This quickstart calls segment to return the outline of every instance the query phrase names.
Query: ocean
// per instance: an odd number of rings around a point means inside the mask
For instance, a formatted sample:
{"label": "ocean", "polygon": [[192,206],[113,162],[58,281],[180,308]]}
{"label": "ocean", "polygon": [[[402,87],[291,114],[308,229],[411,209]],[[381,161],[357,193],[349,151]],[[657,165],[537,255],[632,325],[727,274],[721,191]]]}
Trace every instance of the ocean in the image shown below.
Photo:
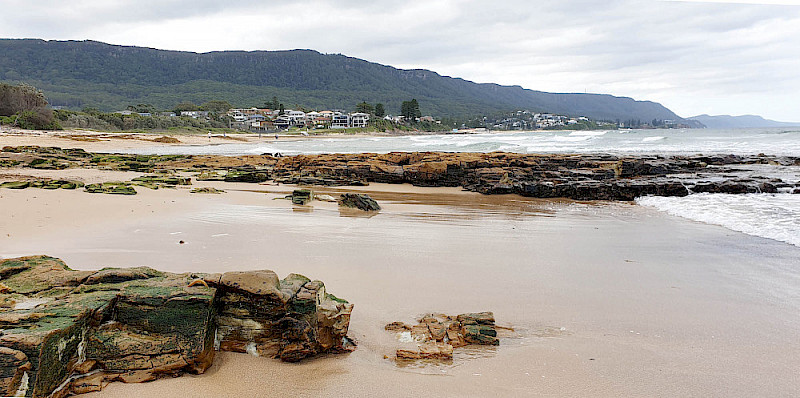
{"label": "ocean", "polygon": [[[385,153],[399,151],[485,152],[500,151],[523,153],[601,153],[641,155],[646,154],[674,155],[689,154],[724,154],[753,155],[763,153],[768,155],[800,157],[800,128],[779,128],[775,129],[745,129],[717,130],[709,129],[562,131],[507,132],[474,134],[440,134],[387,137],[327,138],[315,139],[283,139],[265,138],[263,142],[197,146],[175,146],[146,148],[132,151],[141,154],[192,154],[249,155],[266,153],[287,155],[333,153]],[[636,203],[673,215],[700,222],[717,225],[739,232],[800,246],[800,195],[784,192],[776,194],[727,195],[723,194],[694,194],[683,198],[649,197],[637,198]],[[800,184],[800,166],[775,166],[771,167],[754,168],[754,172]]]}

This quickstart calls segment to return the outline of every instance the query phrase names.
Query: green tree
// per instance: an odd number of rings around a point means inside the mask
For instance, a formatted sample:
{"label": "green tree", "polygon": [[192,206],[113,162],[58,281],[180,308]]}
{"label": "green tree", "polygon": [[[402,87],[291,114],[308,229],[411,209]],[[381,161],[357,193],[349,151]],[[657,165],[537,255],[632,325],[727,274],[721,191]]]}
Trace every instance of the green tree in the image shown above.
{"label": "green tree", "polygon": [[26,84],[16,85],[12,85],[0,83],[0,116],[13,116],[13,124],[26,129],[61,129],[61,127],[54,118],[53,111],[47,106],[49,105],[43,93],[34,87]]}
{"label": "green tree", "polygon": [[385,111],[384,104],[380,103],[377,103],[375,106],[374,112],[375,116],[380,117],[386,116],[385,115]]}
{"label": "green tree", "polygon": [[280,103],[277,98],[274,95],[271,101],[267,101],[264,103],[264,107],[273,110],[277,109],[280,107]]}
{"label": "green tree", "polygon": [[126,108],[132,112],[141,113],[149,113],[153,114],[157,112],[154,106],[149,104],[138,104],[136,105],[130,105]]}
{"label": "green tree", "polygon": [[185,111],[196,111],[200,109],[197,105],[193,103],[188,101],[185,101],[178,104],[174,107],[174,111],[176,114],[180,114],[180,112]]}
{"label": "green tree", "polygon": [[404,101],[401,105],[401,115],[407,120],[413,121],[415,119],[421,117],[421,111],[420,113],[419,105],[416,99],[412,99],[411,101]]}
{"label": "green tree", "polygon": [[357,104],[355,109],[357,113],[358,112],[364,113],[371,114],[375,111],[374,110],[373,106],[369,104],[364,101],[362,101],[362,103]]}
{"label": "green tree", "polygon": [[205,103],[199,106],[200,110],[211,112],[220,113],[224,113],[234,107],[227,101],[219,100],[212,100]]}
{"label": "green tree", "polygon": [[16,85],[12,85],[0,83],[0,116],[10,116],[22,111],[26,111],[48,107],[48,102],[43,93],[34,87],[26,84]]}

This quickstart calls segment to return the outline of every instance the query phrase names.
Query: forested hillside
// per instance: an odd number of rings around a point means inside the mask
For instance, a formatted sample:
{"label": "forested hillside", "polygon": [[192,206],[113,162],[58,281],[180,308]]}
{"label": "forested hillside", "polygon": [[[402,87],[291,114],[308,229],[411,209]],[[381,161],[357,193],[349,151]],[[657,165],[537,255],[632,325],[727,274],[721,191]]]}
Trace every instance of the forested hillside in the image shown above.
{"label": "forested hillside", "polygon": [[237,106],[260,106],[269,99],[277,97],[288,106],[300,105],[310,108],[335,108],[348,109],[363,101],[386,104],[388,113],[398,114],[401,101],[415,98],[419,101],[422,113],[442,117],[467,117],[519,109],[588,117],[605,120],[650,119],[681,119],[658,103],[608,95],[584,94],[555,94],[493,84],[479,84],[460,79],[441,76],[429,70],[403,70],[341,55],[328,55],[309,50],[193,53],[111,45],[92,41],[48,41],[32,39],[1,39],[0,46],[0,80],[13,83],[24,82],[43,89],[51,104],[74,108],[93,107],[103,110],[124,109],[127,105],[145,103],[167,109],[182,101],[201,103],[211,100],[225,100]]}

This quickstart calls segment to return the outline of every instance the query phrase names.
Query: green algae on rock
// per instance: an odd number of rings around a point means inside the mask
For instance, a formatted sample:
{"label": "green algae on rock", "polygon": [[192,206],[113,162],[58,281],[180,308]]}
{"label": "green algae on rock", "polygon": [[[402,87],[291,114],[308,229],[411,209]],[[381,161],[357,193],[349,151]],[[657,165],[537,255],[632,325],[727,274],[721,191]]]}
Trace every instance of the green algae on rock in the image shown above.
{"label": "green algae on rock", "polygon": [[99,390],[111,381],[136,382],[150,381],[161,377],[204,372],[213,360],[215,349],[244,352],[295,361],[328,352],[345,352],[355,347],[347,335],[352,305],[325,292],[323,284],[293,273],[281,281],[272,271],[231,272],[222,274],[172,274],[145,267],[122,269],[109,268],[98,271],[73,271],[58,259],[45,256],[34,256],[0,261],[0,331],[0,395],[13,395],[21,392],[30,397],[64,396]]}
{"label": "green algae on rock", "polygon": [[39,179],[41,180],[25,181],[13,181],[0,183],[0,188],[17,189],[33,188],[50,189],[65,189],[72,190],[85,185],[82,182],[69,180],[59,180]]}
{"label": "green algae on rock", "polygon": [[200,188],[195,188],[190,191],[190,193],[201,194],[218,194],[225,193],[225,191],[211,187],[202,187]]}
{"label": "green algae on rock", "polygon": [[312,190],[306,189],[298,189],[293,191],[293,193],[288,197],[292,202],[293,204],[302,205],[306,205],[314,199],[314,194]]}
{"label": "green algae on rock", "polygon": [[359,194],[345,193],[340,196],[339,205],[345,207],[354,208],[365,211],[378,211],[382,209],[379,204],[367,194]]}
{"label": "green algae on rock", "polygon": [[91,193],[119,194],[122,195],[136,195],[136,190],[132,187],[130,183],[124,182],[106,182],[102,183],[89,184],[85,186],[85,191]]}
{"label": "green algae on rock", "polygon": [[416,349],[400,349],[396,351],[395,359],[399,361],[406,360],[433,359],[440,360],[452,360],[454,349],[470,345],[499,345],[497,329],[493,312],[464,313],[454,317],[443,314],[428,314],[420,318],[417,325],[407,325],[402,322],[393,322],[385,326],[385,330],[397,333],[399,339],[411,341],[417,343]]}

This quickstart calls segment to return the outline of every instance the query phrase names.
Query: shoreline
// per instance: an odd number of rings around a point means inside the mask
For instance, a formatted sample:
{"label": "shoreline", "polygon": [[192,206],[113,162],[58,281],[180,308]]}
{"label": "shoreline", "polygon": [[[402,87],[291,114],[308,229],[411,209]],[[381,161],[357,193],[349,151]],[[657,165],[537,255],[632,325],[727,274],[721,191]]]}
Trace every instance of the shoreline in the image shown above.
{"label": "shoreline", "polygon": [[[14,146],[27,145],[54,146],[69,148],[81,148],[89,151],[113,153],[115,151],[151,147],[225,145],[223,144],[273,142],[270,137],[278,136],[280,142],[304,141],[335,138],[348,139],[446,134],[448,131],[430,132],[399,131],[395,133],[378,132],[349,134],[345,133],[328,132],[321,134],[311,134],[307,136],[299,134],[283,134],[233,133],[226,135],[214,132],[210,137],[202,133],[159,131],[144,132],[138,131],[127,132],[123,131],[112,132],[78,129],[52,130],[28,130],[3,126],[0,130],[0,139],[9,142],[2,144]],[[152,140],[163,137],[174,138],[180,142],[160,142]]]}

